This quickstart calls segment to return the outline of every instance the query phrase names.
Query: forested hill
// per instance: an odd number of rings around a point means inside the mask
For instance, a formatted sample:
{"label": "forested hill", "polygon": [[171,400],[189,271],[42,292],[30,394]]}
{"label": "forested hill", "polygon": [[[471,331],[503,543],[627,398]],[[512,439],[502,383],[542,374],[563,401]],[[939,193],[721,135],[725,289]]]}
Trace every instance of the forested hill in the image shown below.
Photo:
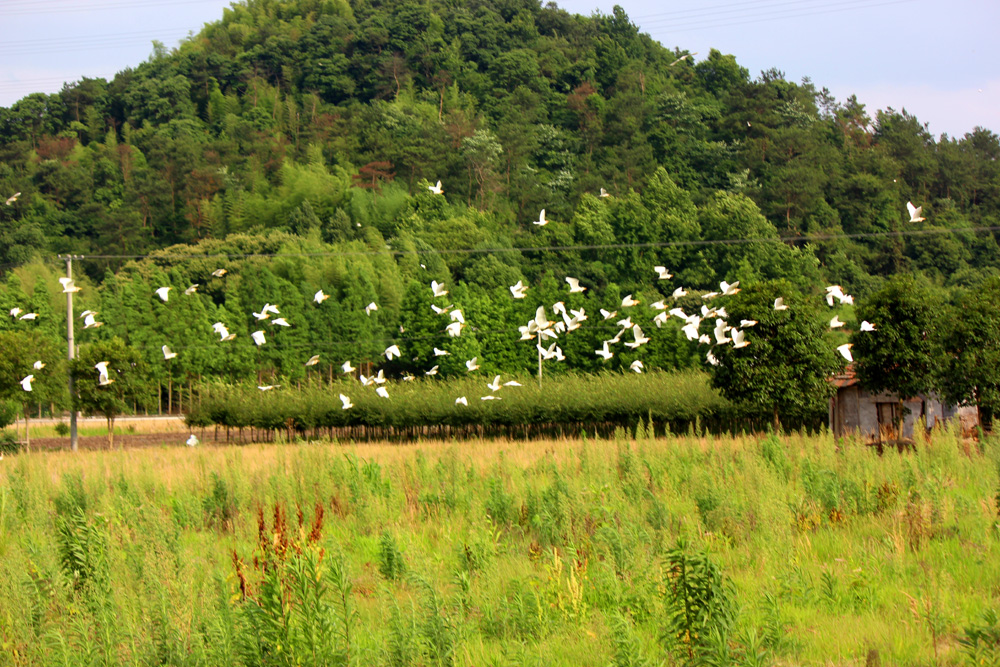
{"label": "forested hill", "polygon": [[[1000,224],[1000,140],[985,128],[961,138],[933,138],[915,117],[889,109],[873,116],[854,100],[840,102],[809,82],[788,82],[777,69],[753,76],[731,55],[685,56],[643,35],[622,11],[585,18],[533,0],[453,1],[245,0],[172,51],[158,46],[149,60],[108,80],[84,79],[53,95],[33,94],[0,112],[0,200],[21,193],[0,209],[0,264],[6,276],[0,300],[50,312],[50,334],[59,336],[55,253],[139,256],[169,248],[172,258],[129,264],[121,259],[90,259],[75,264],[85,288],[80,305],[105,308],[108,326],[86,335],[137,338],[155,320],[142,290],[207,282],[219,259],[190,261],[183,256],[299,253],[299,258],[225,260],[231,278],[201,289],[211,300],[191,322],[228,315],[248,319],[250,310],[279,297],[309,302],[313,289],[326,289],[344,317],[296,334],[318,340],[369,340],[372,354],[404,324],[419,330],[416,296],[434,276],[480,306],[484,331],[511,307],[495,305],[517,279],[556,300],[568,274],[590,287],[588,308],[609,305],[626,292],[650,292],[653,265],[669,265],[676,285],[709,289],[724,280],[786,279],[807,294],[828,280],[862,296],[889,274],[912,271],[940,288],[975,285],[1000,265],[1000,250],[989,227]],[[659,361],[684,366],[693,354],[679,347]],[[354,317],[370,299],[384,306],[378,318]],[[905,202],[923,206],[925,221],[910,223]],[[137,302],[113,319],[111,314],[134,292]],[[761,243],[718,244],[731,239],[763,239]],[[550,225],[532,225],[544,207]],[[780,237],[801,237],[812,243],[774,242]],[[427,190],[440,179],[444,195]],[[173,318],[155,327],[180,326]]]}

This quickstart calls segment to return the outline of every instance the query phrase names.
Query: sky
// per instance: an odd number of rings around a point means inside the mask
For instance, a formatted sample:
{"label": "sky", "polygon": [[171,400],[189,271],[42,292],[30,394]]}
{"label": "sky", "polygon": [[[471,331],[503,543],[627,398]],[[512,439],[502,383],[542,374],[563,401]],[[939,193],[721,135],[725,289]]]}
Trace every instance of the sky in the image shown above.
{"label": "sky", "polygon": [[[608,13],[619,3],[638,28],[668,48],[697,53],[694,60],[701,60],[714,48],[731,55],[757,79],[761,72],[776,67],[792,82],[809,77],[818,88],[826,87],[841,102],[854,93],[872,117],[879,108],[905,109],[926,125],[932,136],[960,137],[979,125],[1000,134],[1000,42],[994,34],[1000,23],[1000,3],[995,0],[787,0],[706,0],[684,3],[647,0],[558,0],[559,6],[577,14]],[[57,92],[64,84],[84,77],[107,77],[149,58],[153,39],[173,48],[188,34],[198,32],[204,23],[218,20],[231,0],[0,0],[0,21],[5,39],[0,43],[0,106],[9,106],[29,92]]]}

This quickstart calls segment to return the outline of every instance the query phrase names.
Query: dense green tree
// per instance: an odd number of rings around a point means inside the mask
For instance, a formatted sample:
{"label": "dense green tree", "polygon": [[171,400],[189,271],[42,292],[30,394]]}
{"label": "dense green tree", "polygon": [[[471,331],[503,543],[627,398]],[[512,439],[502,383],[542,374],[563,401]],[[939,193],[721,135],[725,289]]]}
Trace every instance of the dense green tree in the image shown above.
{"label": "dense green tree", "polygon": [[[781,417],[805,418],[822,413],[833,390],[828,378],[841,364],[833,343],[829,339],[820,313],[812,300],[806,298],[787,281],[779,280],[746,285],[734,297],[720,297],[725,308],[730,322],[737,323],[743,320],[754,320],[757,324],[742,328],[749,346],[737,349],[731,344],[713,346],[710,351],[719,363],[712,368],[712,383],[722,394],[754,414],[771,416],[775,429],[779,428]],[[784,299],[787,310],[774,310],[774,302],[779,297]]]}
{"label": "dense green tree", "polygon": [[[108,444],[111,449],[114,443],[114,422],[118,416],[146,403],[150,397],[147,368],[141,354],[118,337],[109,340],[96,342],[81,348],[79,356],[71,362],[71,371],[74,376],[74,394],[71,398],[73,409],[92,415],[98,414],[106,418],[108,427]],[[108,376],[112,382],[103,385],[99,383],[99,371],[94,367],[101,362],[107,362]]]}
{"label": "dense green tree", "polygon": [[857,378],[864,388],[875,394],[886,392],[897,395],[900,405],[898,420],[903,418],[903,401],[929,392],[935,388],[935,380],[941,361],[938,334],[940,323],[940,304],[931,290],[911,276],[902,275],[893,277],[879,290],[859,300],[855,313],[858,321],[867,321],[876,327],[874,331],[857,331],[851,336],[852,350]]}

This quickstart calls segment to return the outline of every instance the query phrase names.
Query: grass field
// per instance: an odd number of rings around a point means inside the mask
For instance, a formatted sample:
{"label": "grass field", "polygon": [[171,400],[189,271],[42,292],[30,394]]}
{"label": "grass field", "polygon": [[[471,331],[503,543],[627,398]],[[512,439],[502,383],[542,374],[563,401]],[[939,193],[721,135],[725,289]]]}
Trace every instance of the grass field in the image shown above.
{"label": "grass field", "polygon": [[0,664],[21,665],[807,665],[996,665],[1000,627],[988,610],[1000,608],[1000,541],[996,501],[1000,444],[967,442],[945,431],[905,453],[876,451],[826,436],[650,438],[641,427],[636,434],[549,441],[468,441],[411,445],[285,444],[6,456],[0,469]]}

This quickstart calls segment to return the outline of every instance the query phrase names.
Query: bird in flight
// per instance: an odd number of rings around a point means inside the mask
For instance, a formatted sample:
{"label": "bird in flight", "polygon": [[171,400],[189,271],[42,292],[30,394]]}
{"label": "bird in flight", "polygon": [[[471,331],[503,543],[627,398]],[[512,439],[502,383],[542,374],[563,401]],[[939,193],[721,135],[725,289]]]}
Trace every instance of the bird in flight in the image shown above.
{"label": "bird in flight", "polygon": [[264,330],[257,330],[259,331],[252,332],[251,336],[253,340],[258,347],[266,343]]}
{"label": "bird in flight", "polygon": [[388,360],[392,360],[394,357],[398,359],[401,355],[400,350],[396,344],[393,344],[385,349],[384,354]]}
{"label": "bird in flight", "polygon": [[376,303],[374,302],[370,302],[365,308],[366,315],[370,316],[371,311],[377,311],[378,307]]}
{"label": "bird in flight", "polygon": [[191,434],[185,443],[188,447],[193,447],[199,444],[198,438],[193,434]]}
{"label": "bird in flight", "polygon": [[631,307],[639,304],[640,300],[632,298],[632,294],[628,294],[623,298],[621,303],[621,307]]}
{"label": "bird in flight", "polygon": [[788,306],[784,304],[784,300],[782,297],[778,297],[774,302],[773,307],[774,310],[779,311],[787,310]]}
{"label": "bird in flight", "polygon": [[76,286],[73,278],[63,277],[58,279],[63,288],[62,293],[73,293],[81,291],[80,287]]}
{"label": "bird in flight", "polygon": [[305,366],[312,366],[318,364],[320,357],[319,355],[314,355],[309,358],[309,359],[305,364]]}
{"label": "bird in flight", "polygon": [[836,348],[838,353],[839,353],[849,362],[853,362],[853,357],[851,351],[853,344],[847,343]]}
{"label": "bird in flight", "polygon": [[570,287],[570,293],[581,293],[585,291],[588,287],[581,286],[578,279],[567,276],[565,280]]}
{"label": "bird in flight", "polygon": [[698,55],[698,52],[693,52],[695,53],[686,54],[678,58],[667,66],[672,67],[685,60],[692,57]]}
{"label": "bird in flight", "polygon": [[8,206],[12,205],[18,198],[21,194],[21,192],[16,192],[15,194],[5,200],[7,201],[4,203]]}
{"label": "bird in flight", "polygon": [[641,360],[636,359],[630,364],[629,368],[635,372],[641,374],[644,368]]}
{"label": "bird in flight", "polygon": [[429,191],[433,194],[441,195],[443,192],[442,185],[439,179],[434,186],[428,186]]}
{"label": "bird in flight", "polygon": [[477,357],[473,357],[472,359],[464,361],[469,372],[475,371],[481,367],[477,362]]}
{"label": "bird in flight", "polygon": [[171,351],[167,345],[163,345],[161,349],[164,356],[165,360],[169,360],[175,358],[177,355],[177,353]]}
{"label": "bird in flight", "polygon": [[444,289],[444,285],[432,279],[431,286],[432,292],[434,297],[442,297],[448,294],[448,291]]}
{"label": "bird in flight", "polygon": [[461,396],[456,399],[455,402],[456,405],[461,404],[467,406],[469,405],[465,396]]}
{"label": "bird in flight", "polygon": [[97,363],[94,367],[99,372],[99,385],[104,386],[113,382],[108,373],[108,369],[109,361],[102,361]]}
{"label": "bird in flight", "polygon": [[342,403],[342,409],[346,410],[354,406],[350,398],[341,393],[339,397]]}
{"label": "bird in flight", "polygon": [[343,373],[350,373],[355,372],[356,368],[351,366],[351,361],[345,361],[341,368]]}
{"label": "bird in flight", "polygon": [[604,198],[612,196],[604,189],[606,188],[601,187],[599,197]]}
{"label": "bird in flight", "polygon": [[509,287],[510,290],[514,298],[518,299],[525,298],[525,293],[528,288],[522,284],[521,279],[513,286]]}
{"label": "bird in flight", "polygon": [[909,200],[907,203],[907,210],[910,217],[909,222],[917,222],[924,221],[926,218],[921,217],[922,207],[915,207]]}
{"label": "bird in flight", "polygon": [[672,278],[673,274],[669,273],[665,266],[654,266],[653,269],[657,274],[659,280],[666,280]]}
{"label": "bird in flight", "polygon": [[40,360],[36,360],[33,365],[34,370],[39,370],[43,369],[46,365],[45,363]]}
{"label": "bird in flight", "polygon": [[866,320],[865,320],[860,323],[860,331],[866,332],[871,331],[876,331],[876,326]]}
{"label": "bird in flight", "polygon": [[168,286],[164,286],[166,287],[161,287],[155,290],[155,294],[164,302],[168,301],[169,292],[172,288]]}
{"label": "bird in flight", "polygon": [[34,376],[29,374],[20,381],[20,383],[24,391],[31,392],[32,388],[31,384],[34,379]]}
{"label": "bird in flight", "polygon": [[201,285],[197,284],[193,284],[184,290],[184,296],[189,296],[197,292],[197,288]]}
{"label": "bird in flight", "polygon": [[321,289],[315,293],[313,301],[318,304],[319,304],[328,299],[329,295],[325,294]]}
{"label": "bird in flight", "polygon": [[541,209],[538,220],[531,223],[538,226],[543,226],[549,223],[546,219],[545,214],[545,209]]}

